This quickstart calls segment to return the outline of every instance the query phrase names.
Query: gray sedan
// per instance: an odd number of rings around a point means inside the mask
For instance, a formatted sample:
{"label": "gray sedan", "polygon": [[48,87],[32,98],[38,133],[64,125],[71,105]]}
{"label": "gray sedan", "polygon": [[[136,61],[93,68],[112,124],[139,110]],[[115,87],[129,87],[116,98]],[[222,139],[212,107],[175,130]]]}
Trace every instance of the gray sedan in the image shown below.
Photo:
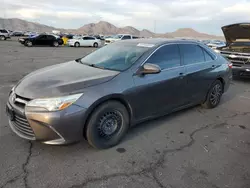
{"label": "gray sedan", "polygon": [[25,77],[11,90],[6,108],[11,129],[20,137],[30,140],[37,140],[47,144],[65,144],[78,141],[84,137],[94,148],[102,149],[111,147],[119,143],[130,127],[144,121],[176,111],[199,104],[207,108],[214,108],[219,104],[222,94],[227,91],[231,77],[231,64],[225,59],[205,45],[197,42],[185,40],[147,39],[136,39],[116,42],[101,48],[82,58],[72,61],[44,68],[31,73]]}

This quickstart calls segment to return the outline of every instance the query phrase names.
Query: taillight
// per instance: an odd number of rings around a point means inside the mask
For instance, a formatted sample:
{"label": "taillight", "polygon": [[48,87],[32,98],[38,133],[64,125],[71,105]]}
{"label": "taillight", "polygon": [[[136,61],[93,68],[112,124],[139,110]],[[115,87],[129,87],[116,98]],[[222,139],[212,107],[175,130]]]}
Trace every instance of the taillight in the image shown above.
{"label": "taillight", "polygon": [[230,68],[234,67],[233,66],[233,65],[230,61],[228,64],[229,69]]}

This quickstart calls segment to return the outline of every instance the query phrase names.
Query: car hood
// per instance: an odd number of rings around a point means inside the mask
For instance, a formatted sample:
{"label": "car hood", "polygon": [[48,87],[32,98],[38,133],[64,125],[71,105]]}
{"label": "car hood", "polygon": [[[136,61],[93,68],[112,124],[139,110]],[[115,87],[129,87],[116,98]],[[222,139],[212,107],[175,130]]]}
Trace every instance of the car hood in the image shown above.
{"label": "car hood", "polygon": [[55,97],[77,93],[82,93],[84,88],[102,83],[108,81],[118,74],[120,73],[116,71],[105,70],[97,68],[92,67],[78,63],[75,61],[71,61],[69,62],[55,65],[43,68],[33,72],[24,77],[17,85],[15,88],[15,92],[16,94],[29,99],[40,98]]}
{"label": "car hood", "polygon": [[250,37],[250,23],[238,23],[240,24],[235,24],[224,26],[223,25],[222,30],[224,34],[227,44],[228,45],[229,45],[239,39],[249,41]]}

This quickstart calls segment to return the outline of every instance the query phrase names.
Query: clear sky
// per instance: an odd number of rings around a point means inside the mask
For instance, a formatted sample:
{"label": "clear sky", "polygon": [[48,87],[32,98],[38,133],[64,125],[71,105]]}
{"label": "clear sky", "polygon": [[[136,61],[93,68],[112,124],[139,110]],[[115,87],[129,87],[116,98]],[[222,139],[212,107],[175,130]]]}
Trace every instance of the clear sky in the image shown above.
{"label": "clear sky", "polygon": [[9,18],[18,18],[36,22],[61,28],[78,28],[87,23],[102,21],[107,21],[119,27],[126,26],[132,26],[141,29],[145,28],[160,33],[170,32],[182,27],[190,27],[199,31],[212,34],[222,35],[221,30],[221,26],[238,22],[250,22],[250,0],[69,0],[0,0],[0,17]]}

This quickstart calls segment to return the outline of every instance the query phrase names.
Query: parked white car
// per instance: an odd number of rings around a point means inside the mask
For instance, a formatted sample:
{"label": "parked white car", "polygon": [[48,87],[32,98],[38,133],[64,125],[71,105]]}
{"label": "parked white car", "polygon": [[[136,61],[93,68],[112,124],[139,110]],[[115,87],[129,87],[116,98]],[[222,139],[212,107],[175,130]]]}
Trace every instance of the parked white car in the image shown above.
{"label": "parked white car", "polygon": [[81,46],[85,46],[85,47],[87,46],[96,47],[96,48],[100,46],[101,45],[101,41],[100,40],[93,37],[86,36],[84,37],[78,38],[74,38],[67,41],[69,42],[67,42],[69,46],[79,47]]}
{"label": "parked white car", "polygon": [[206,45],[213,49],[217,49],[218,47],[222,47],[226,46],[226,43],[222,41],[209,41],[211,42],[206,44]]}
{"label": "parked white car", "polygon": [[105,41],[105,45],[112,43],[119,40],[124,40],[136,38],[129,34],[118,34],[110,38],[106,38]]}

